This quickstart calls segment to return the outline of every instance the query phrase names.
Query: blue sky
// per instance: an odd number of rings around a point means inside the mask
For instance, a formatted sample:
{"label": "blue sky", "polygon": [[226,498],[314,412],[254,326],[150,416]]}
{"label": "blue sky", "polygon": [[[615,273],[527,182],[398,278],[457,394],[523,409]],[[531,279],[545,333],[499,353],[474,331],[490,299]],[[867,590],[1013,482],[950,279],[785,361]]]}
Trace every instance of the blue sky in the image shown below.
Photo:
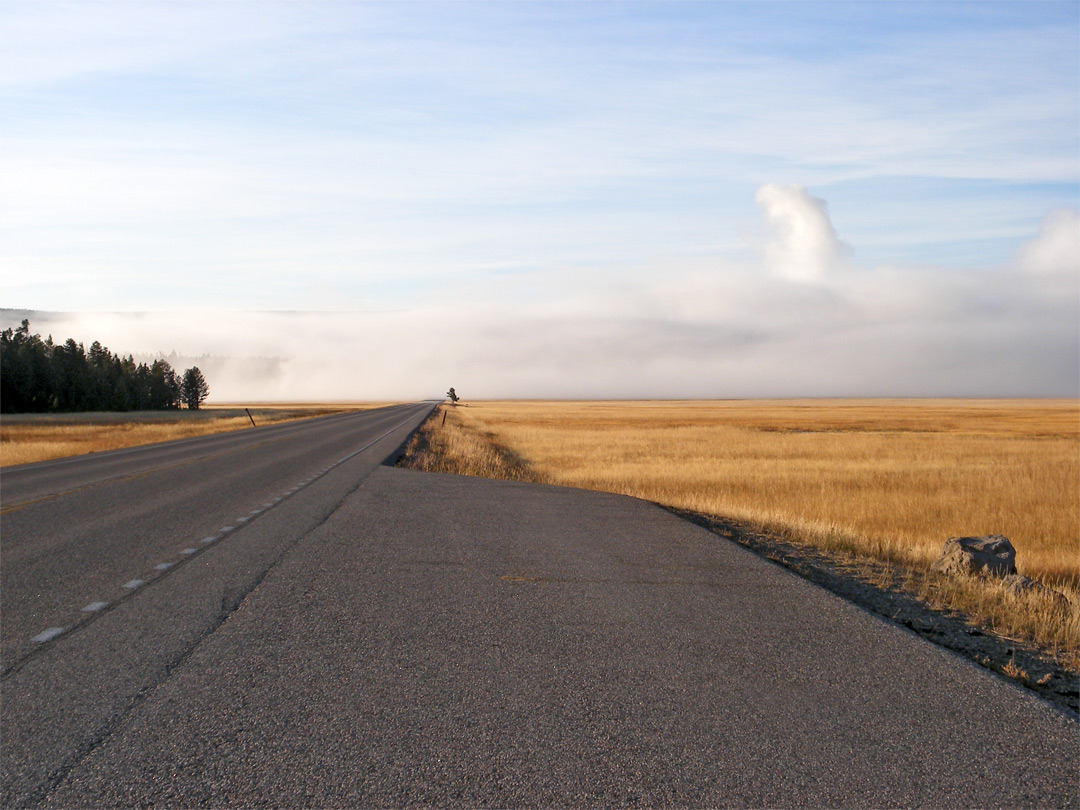
{"label": "blue sky", "polygon": [[[91,341],[106,327],[116,350],[280,354],[262,312],[333,312],[345,324],[399,317],[394,329],[428,338],[426,323],[456,323],[461,355],[441,363],[417,347],[406,351],[404,375],[373,368],[391,397],[451,384],[487,395],[738,395],[859,393],[1076,394],[1080,147],[1080,5],[1063,3],[710,3],[6,2],[0,8],[0,282],[4,307],[84,313],[70,328]],[[162,314],[162,334],[129,331],[93,312],[246,312],[248,336],[188,334]],[[543,325],[567,336],[563,344],[520,338]],[[523,374],[511,351],[498,363],[508,341],[537,371]],[[649,369],[636,388],[622,383],[625,368]],[[757,347],[751,373],[744,358],[741,339]],[[837,306],[845,312],[853,332],[837,332]],[[931,334],[953,349],[927,353]],[[704,386],[720,369],[738,379]],[[891,375],[870,373],[885,355]],[[1035,255],[1041,269],[1021,266],[1021,257]],[[435,382],[452,372],[462,383]]]}

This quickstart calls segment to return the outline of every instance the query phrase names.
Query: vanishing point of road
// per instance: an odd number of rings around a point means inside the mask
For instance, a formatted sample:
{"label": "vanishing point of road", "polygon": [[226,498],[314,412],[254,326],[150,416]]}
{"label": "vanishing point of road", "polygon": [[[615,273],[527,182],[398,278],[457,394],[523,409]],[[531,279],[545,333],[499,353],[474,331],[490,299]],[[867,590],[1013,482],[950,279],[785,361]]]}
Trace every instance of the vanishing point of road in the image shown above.
{"label": "vanishing point of road", "polygon": [[281,806],[811,806],[1080,806],[1080,727],[1075,719],[954,654],[949,653],[650,503],[608,494],[409,471],[383,465],[434,406],[420,403],[13,468],[0,475],[0,804],[4,807]]}

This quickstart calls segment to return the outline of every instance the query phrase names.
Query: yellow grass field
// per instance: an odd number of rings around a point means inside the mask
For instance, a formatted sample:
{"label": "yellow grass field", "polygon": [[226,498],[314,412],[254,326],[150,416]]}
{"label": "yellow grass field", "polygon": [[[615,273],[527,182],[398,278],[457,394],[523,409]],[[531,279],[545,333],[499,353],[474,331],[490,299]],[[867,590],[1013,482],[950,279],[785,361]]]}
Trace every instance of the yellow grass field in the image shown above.
{"label": "yellow grass field", "polygon": [[336,413],[380,407],[386,403],[276,403],[270,404],[229,404],[205,405],[197,410],[150,411],[119,413],[32,414],[4,415],[0,420],[0,467],[204,435],[251,428],[251,422],[243,409],[249,409],[258,426]]}
{"label": "yellow grass field", "polygon": [[[1080,585],[1080,405],[1077,401],[809,400],[803,401],[611,402],[482,402],[451,408],[445,429],[438,418],[429,422],[431,450],[451,461],[430,462],[431,467],[465,472],[469,454],[477,456],[473,474],[520,478],[631,495],[670,506],[744,520],[824,548],[869,557],[916,570],[926,570],[951,536],[1003,534],[1016,546],[1019,572],[1076,596]],[[1064,625],[1051,633],[1050,646],[1075,647],[1080,636],[1080,619],[1074,605]],[[1026,634],[1046,633],[1013,628]]]}

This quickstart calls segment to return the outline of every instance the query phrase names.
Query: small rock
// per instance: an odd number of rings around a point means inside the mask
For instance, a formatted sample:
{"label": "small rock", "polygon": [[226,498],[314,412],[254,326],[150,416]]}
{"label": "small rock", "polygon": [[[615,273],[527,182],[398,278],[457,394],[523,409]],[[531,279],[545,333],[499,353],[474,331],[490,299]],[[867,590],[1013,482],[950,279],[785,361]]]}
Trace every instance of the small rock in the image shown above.
{"label": "small rock", "polygon": [[923,634],[933,630],[933,623],[917,617],[913,617],[911,618],[905,618],[902,623],[905,626],[917,633]]}
{"label": "small rock", "polygon": [[1029,591],[1046,591],[1050,590],[1045,586],[1027,577],[1017,574],[1012,574],[1002,578],[1002,583],[1010,594],[1017,596]]}
{"label": "small rock", "polygon": [[971,575],[983,573],[1002,577],[1016,573],[1015,560],[1015,550],[1007,538],[1000,535],[990,535],[981,537],[951,537],[944,545],[942,554],[931,566],[932,570],[948,574],[967,574]]}
{"label": "small rock", "polygon": [[1019,596],[1026,593],[1035,593],[1054,598],[1056,602],[1067,605],[1068,601],[1064,595],[1058,591],[1022,575],[1014,574],[1003,577],[1002,581],[1010,595]]}

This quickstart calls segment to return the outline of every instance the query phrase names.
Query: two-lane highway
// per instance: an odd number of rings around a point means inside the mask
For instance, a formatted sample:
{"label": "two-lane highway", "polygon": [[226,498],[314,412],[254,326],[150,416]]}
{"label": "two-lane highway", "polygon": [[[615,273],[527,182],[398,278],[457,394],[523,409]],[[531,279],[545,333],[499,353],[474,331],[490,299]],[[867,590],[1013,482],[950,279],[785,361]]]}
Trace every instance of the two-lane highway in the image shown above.
{"label": "two-lane highway", "polygon": [[431,807],[704,807],[1080,807],[1080,735],[1076,719],[979,668],[650,503],[610,494],[405,470],[379,465],[433,407],[420,404],[100,458],[101,468],[54,464],[54,484],[37,468],[3,474],[6,669],[0,681],[0,807]]}
{"label": "two-lane highway", "polygon": [[432,403],[416,403],[13,468],[0,475],[0,542],[3,729],[1,806],[33,802],[149,688],[161,681],[198,641],[217,628],[294,543],[326,519],[363,478],[397,447],[434,407]]}
{"label": "two-lane highway", "polygon": [[295,489],[327,471],[351,452],[396,428],[416,425],[417,417],[430,411],[429,405],[407,405],[355,413],[24,466],[5,471],[0,478],[0,518],[3,531],[0,662],[6,673],[37,646],[88,620],[134,590],[194,556],[202,548],[271,510]]}

